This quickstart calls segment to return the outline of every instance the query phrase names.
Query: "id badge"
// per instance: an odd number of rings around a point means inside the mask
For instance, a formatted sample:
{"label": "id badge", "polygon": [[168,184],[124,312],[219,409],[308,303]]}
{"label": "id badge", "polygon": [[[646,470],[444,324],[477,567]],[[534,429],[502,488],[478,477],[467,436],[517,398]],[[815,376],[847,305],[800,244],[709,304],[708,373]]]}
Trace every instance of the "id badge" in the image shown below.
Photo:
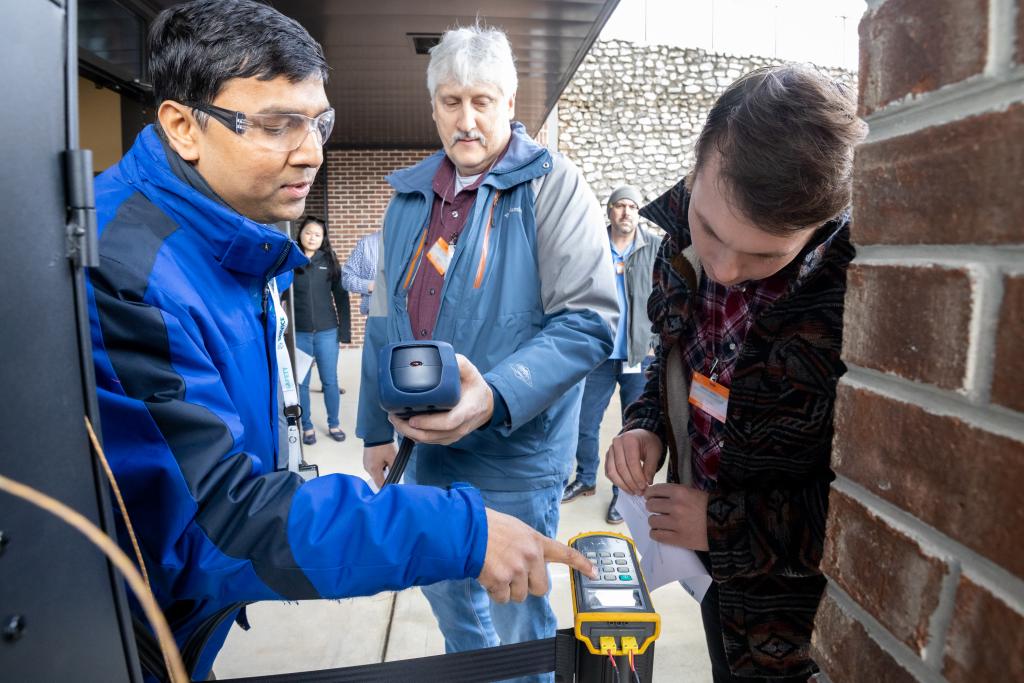
{"label": "id badge", "polygon": [[444,277],[451,261],[452,257],[452,253],[454,250],[444,238],[439,238],[430,249],[427,254],[427,259],[441,276]]}
{"label": "id badge", "polygon": [[625,263],[622,261],[616,261],[614,265],[615,265],[615,271],[617,275],[622,275],[625,271]]}
{"label": "id badge", "polygon": [[623,362],[622,370],[622,374],[639,374],[641,371],[642,362],[639,362],[633,365],[627,365],[626,362]]}
{"label": "id badge", "polygon": [[698,372],[693,372],[688,402],[720,422],[725,423],[726,419],[729,395],[729,389]]}

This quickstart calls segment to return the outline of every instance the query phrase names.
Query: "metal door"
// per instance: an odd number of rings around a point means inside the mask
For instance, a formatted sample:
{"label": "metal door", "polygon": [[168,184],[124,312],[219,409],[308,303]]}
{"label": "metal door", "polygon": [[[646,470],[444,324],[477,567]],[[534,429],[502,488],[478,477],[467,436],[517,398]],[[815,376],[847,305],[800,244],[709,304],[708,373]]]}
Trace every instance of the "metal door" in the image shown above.
{"label": "metal door", "polygon": [[[82,311],[81,271],[69,257],[67,179],[64,168],[67,149],[77,147],[77,58],[74,0],[21,0],[0,6],[0,135],[0,213],[4,243],[0,256],[3,286],[0,298],[0,473],[30,485],[66,503],[105,529],[112,529],[106,484],[92,461],[83,416],[94,413],[91,363],[87,338],[75,316]],[[115,575],[103,556],[84,538],[56,518],[0,492],[0,681],[141,681],[121,579]]]}

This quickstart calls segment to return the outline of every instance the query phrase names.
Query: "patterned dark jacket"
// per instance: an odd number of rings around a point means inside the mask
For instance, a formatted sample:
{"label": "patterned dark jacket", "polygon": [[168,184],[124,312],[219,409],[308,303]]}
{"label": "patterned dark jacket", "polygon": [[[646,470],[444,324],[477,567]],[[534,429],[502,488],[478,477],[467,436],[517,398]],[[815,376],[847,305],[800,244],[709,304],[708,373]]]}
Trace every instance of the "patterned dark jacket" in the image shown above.
{"label": "patterned dark jacket", "polygon": [[[791,676],[814,671],[808,652],[813,621],[826,581],[819,569],[823,548],[829,486],[834,477],[830,464],[836,384],[846,368],[840,358],[846,270],[853,257],[848,216],[824,225],[802,254],[789,265],[794,275],[792,287],[758,315],[747,334],[733,376],[716,490],[709,492],[708,529],[712,574],[719,591],[725,650],[735,676]],[[685,437],[681,448],[677,436],[686,434],[686,425],[673,425],[668,418],[666,371],[670,351],[696,334],[695,308],[696,272],[682,252],[692,243],[686,214],[690,196],[681,182],[642,210],[640,214],[666,230],[653,273],[654,287],[647,309],[659,342],[643,396],[629,407],[623,430],[642,428],[657,433],[669,448],[669,481],[679,482],[681,469],[690,455]],[[682,383],[688,393],[689,376]]]}

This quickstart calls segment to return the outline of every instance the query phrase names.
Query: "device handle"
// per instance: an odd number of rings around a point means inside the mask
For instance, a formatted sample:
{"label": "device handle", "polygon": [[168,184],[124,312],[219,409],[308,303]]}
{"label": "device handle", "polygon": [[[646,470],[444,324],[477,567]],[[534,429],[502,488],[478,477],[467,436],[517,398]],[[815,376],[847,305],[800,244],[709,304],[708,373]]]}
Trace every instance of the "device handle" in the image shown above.
{"label": "device handle", "polygon": [[413,440],[405,437],[402,441],[395,459],[389,470],[382,487],[397,483],[401,478],[405,470],[415,444]]}

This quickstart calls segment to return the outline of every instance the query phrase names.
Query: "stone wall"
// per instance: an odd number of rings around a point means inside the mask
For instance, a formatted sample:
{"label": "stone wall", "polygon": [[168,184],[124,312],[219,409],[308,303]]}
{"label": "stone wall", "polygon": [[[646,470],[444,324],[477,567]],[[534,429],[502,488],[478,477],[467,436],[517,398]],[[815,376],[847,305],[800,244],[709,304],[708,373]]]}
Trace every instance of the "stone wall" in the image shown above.
{"label": "stone wall", "polygon": [[[692,165],[694,144],[709,110],[720,93],[739,76],[756,68],[782,62],[768,57],[727,55],[703,50],[639,44],[615,40],[596,42],[558,102],[558,148],[580,166],[599,200],[603,202],[615,187],[625,182],[638,186],[647,199],[652,199],[677,182]],[[826,71],[854,86],[856,75],[838,69]]]}

